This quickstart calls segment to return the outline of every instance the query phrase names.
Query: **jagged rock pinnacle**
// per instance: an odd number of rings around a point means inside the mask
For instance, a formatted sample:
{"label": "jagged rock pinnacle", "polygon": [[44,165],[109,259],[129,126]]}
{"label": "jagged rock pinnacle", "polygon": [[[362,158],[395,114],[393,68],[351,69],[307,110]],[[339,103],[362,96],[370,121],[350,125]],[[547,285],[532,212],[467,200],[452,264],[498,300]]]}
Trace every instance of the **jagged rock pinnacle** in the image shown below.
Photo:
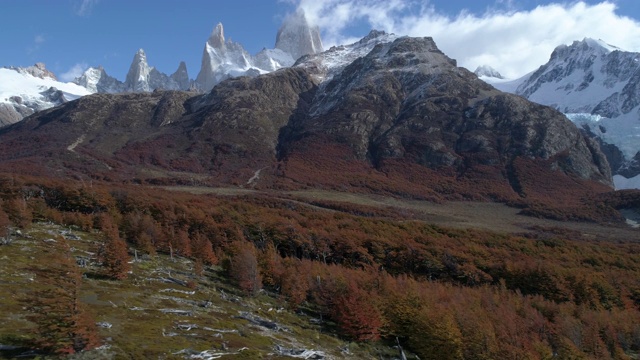
{"label": "jagged rock pinnacle", "polygon": [[179,89],[184,90],[188,90],[191,85],[187,70],[186,63],[183,61],[181,61],[177,70],[169,77],[178,84]]}
{"label": "jagged rock pinnacle", "polygon": [[149,74],[151,70],[148,64],[146,55],[143,49],[139,49],[135,55],[125,80],[125,87],[126,91],[138,92],[145,91],[150,91],[149,84]]}
{"label": "jagged rock pinnacle", "polygon": [[214,48],[221,49],[225,48],[225,44],[224,31],[222,23],[218,23],[212,32],[207,42],[210,46]]}

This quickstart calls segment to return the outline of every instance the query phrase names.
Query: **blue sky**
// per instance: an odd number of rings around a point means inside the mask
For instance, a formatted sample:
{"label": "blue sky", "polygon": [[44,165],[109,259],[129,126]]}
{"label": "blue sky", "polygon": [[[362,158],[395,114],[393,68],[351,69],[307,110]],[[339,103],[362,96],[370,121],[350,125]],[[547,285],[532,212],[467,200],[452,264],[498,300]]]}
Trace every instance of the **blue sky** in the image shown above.
{"label": "blue sky", "polygon": [[75,72],[88,66],[103,65],[109,74],[123,81],[135,52],[141,47],[146,51],[149,64],[166,73],[173,73],[182,59],[186,62],[190,76],[195,78],[199,69],[204,42],[217,22],[223,22],[226,37],[242,44],[252,55],[264,47],[273,47],[277,30],[283,18],[299,6],[306,10],[309,18],[321,27],[324,43],[328,46],[355,40],[365,35],[372,28],[383,29],[400,35],[432,36],[443,51],[469,68],[486,63],[509,75],[520,75],[544,63],[555,46],[588,36],[599,38],[628,50],[640,51],[640,0],[599,1],[493,0],[239,0],[232,1],[175,0],[0,0],[3,16],[0,26],[1,55],[0,66],[26,66],[43,61],[58,77],[69,78]]}

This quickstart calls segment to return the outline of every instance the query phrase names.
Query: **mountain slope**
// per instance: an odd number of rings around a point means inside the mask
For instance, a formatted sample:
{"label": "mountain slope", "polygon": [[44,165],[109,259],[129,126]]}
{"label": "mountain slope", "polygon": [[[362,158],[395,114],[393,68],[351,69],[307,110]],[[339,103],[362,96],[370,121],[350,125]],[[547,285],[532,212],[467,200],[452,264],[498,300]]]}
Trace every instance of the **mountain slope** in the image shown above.
{"label": "mountain slope", "polygon": [[[496,90],[440,52],[431,38],[399,38],[376,32],[357,44],[302,59],[295,67],[252,78],[246,77],[223,81],[208,94],[196,96],[182,92],[156,92],[151,94],[95,95],[44,112],[0,132],[0,167],[48,173],[57,168],[68,174],[116,180],[167,182],[193,181],[194,177],[205,183],[271,188],[318,186],[441,200],[447,198],[555,203],[559,206],[576,205],[584,195],[610,190],[611,178],[608,163],[596,144],[557,111]],[[365,57],[349,56],[349,49],[356,52],[372,48]],[[331,63],[341,70],[331,71]]]}
{"label": "mountain slope", "polygon": [[551,106],[563,112],[572,120],[601,142],[616,177],[618,188],[624,188],[625,179],[640,175],[640,165],[635,158],[640,158],[640,71],[640,54],[624,51],[599,40],[586,38],[581,41],[576,41],[569,46],[561,45],[554,50],[548,63],[532,73],[511,82],[499,82],[488,80],[501,90],[513,92],[535,102]]}

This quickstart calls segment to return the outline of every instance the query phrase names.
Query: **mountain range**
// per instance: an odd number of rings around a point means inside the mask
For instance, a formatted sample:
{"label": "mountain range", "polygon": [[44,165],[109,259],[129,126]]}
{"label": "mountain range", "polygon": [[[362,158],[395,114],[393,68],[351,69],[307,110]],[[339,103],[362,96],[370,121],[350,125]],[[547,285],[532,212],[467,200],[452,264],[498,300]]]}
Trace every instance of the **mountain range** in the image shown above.
{"label": "mountain range", "polygon": [[0,122],[0,126],[14,123],[33,113],[91,93],[116,93],[149,92],[159,89],[166,90],[198,91],[203,92],[210,91],[216,84],[230,77],[245,76],[255,76],[293,65],[296,59],[304,55],[317,53],[323,51],[319,28],[310,25],[303,11],[299,10],[285,19],[276,36],[275,49],[264,49],[254,56],[250,55],[240,44],[225,39],[223,25],[217,24],[205,44],[203,52],[201,68],[195,80],[190,79],[185,62],[181,62],[173,74],[167,75],[150,66],[143,48],[139,50],[134,56],[124,82],[108,75],[104,67],[90,67],[71,83],[64,83],[57,80],[54,74],[47,70],[44,64],[39,63],[31,67],[0,69]]}
{"label": "mountain range", "polygon": [[617,188],[640,188],[640,53],[628,52],[599,40],[587,38],[569,45],[558,46],[551,55],[549,61],[538,69],[518,79],[506,81],[487,71],[477,74],[501,90],[511,92],[538,103],[554,107],[563,113],[591,136],[599,141],[611,167]]}
{"label": "mountain range", "polygon": [[124,83],[108,76],[103,68],[90,68],[74,82],[85,87],[94,93],[149,92],[157,89],[168,90],[195,90],[205,92],[210,91],[216,84],[230,77],[247,76],[255,76],[293,65],[296,59],[304,55],[323,52],[319,29],[308,24],[304,11],[300,10],[285,19],[277,34],[275,48],[271,49],[264,49],[254,56],[248,53],[241,44],[225,39],[224,30],[222,23],[216,25],[205,44],[200,71],[194,81],[190,79],[184,62],[181,62],[175,73],[166,75],[149,66],[143,49],[139,50],[135,55]]}
{"label": "mountain range", "polygon": [[497,90],[443,54],[431,38],[402,37],[375,31],[358,42],[301,58],[291,67],[259,76],[230,78],[216,85],[209,93],[162,91],[90,95],[38,113],[0,131],[0,170],[46,176],[57,176],[156,184],[199,184],[211,186],[239,186],[260,189],[293,189],[309,186],[437,200],[455,199],[503,201],[534,209],[545,203],[548,215],[558,211],[570,217],[582,218],[566,209],[580,205],[585,196],[610,191],[612,185],[609,165],[599,146],[558,111]]}
{"label": "mountain range", "polygon": [[[353,88],[333,85],[335,78],[370,56],[376,47],[402,39],[396,35],[373,31],[359,42],[323,50],[318,28],[310,25],[303,12],[299,11],[286,18],[277,34],[274,49],[265,49],[252,56],[239,44],[225,39],[223,24],[216,25],[204,46],[201,68],[195,80],[190,79],[184,61],[172,75],[163,74],[150,65],[142,48],[135,54],[124,83],[109,76],[102,67],[89,68],[71,84],[60,83],[42,64],[27,68],[2,69],[0,77],[22,77],[30,81],[20,79],[1,83],[31,83],[29,90],[19,90],[17,95],[11,93],[15,89],[1,89],[0,120],[5,126],[33,113],[93,93],[132,94],[164,90],[189,91],[178,98],[191,104],[182,115],[199,110],[221,89],[213,88],[227,79],[245,76],[256,77],[284,68],[303,69],[317,89],[304,110],[309,118],[316,118],[315,128],[327,127],[320,119],[327,115],[334,120],[337,105],[346,101],[344,92]],[[598,142],[613,174],[616,188],[640,188],[640,153],[637,146],[639,109],[638,98],[638,54],[622,51],[601,41],[586,39],[568,46],[559,46],[553,53],[549,62],[521,79],[505,80],[498,71],[489,66],[479,67],[474,74],[503,91],[515,93],[535,102],[554,107],[580,126],[583,131]],[[364,124],[359,119],[346,121],[342,126],[329,132],[342,133],[343,141],[354,140],[351,145],[358,160],[366,160],[375,167],[381,164],[381,155],[388,153],[406,153],[397,148],[398,137],[389,137],[391,129],[399,132],[378,114],[374,118],[363,114]],[[433,168],[443,165],[464,172],[458,143],[447,143],[445,135],[440,139],[432,139],[424,145],[414,162]],[[292,119],[282,120],[279,129],[278,138],[269,138],[269,144],[276,144],[275,148],[261,149],[260,156],[275,151],[277,161],[284,159],[290,150],[285,147],[293,143],[288,137],[301,137],[310,130],[300,133],[300,124]],[[496,147],[485,135],[476,135],[475,151],[494,151]],[[376,89],[370,89],[371,93],[363,97],[372,103],[364,107],[379,107]],[[503,153],[488,162],[492,164],[507,164]],[[601,160],[595,155],[598,171],[605,176],[599,182],[607,183]],[[383,142],[381,136],[395,145],[391,149],[379,150]],[[465,130],[458,127],[453,131],[458,139]],[[357,127],[362,134],[355,136],[346,134]],[[592,174],[581,173],[582,178],[593,178]],[[462,102],[469,107],[470,94]],[[414,59],[405,64],[406,59],[402,62],[410,68]],[[543,157],[548,157],[548,150],[543,150]],[[386,96],[399,97],[390,91]],[[196,93],[206,93],[200,99]],[[471,107],[463,112],[467,117]],[[129,141],[139,141],[132,135]],[[502,172],[509,172],[508,165]],[[383,77],[381,70],[377,77]]]}

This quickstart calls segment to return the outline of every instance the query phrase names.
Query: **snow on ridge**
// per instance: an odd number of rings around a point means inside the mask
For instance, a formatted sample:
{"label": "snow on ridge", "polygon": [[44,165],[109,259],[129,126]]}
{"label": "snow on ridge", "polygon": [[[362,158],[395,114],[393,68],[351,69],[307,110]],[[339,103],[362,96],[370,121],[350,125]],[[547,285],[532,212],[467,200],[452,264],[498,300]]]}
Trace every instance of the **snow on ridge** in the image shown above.
{"label": "snow on ridge", "polygon": [[38,101],[45,102],[44,98],[41,93],[48,90],[52,87],[63,92],[67,100],[91,94],[87,89],[79,85],[70,82],[66,83],[54,80],[48,77],[42,78],[35,77],[26,73],[20,73],[11,69],[2,68],[0,71],[0,102],[9,103],[14,102],[9,98],[17,96],[21,97],[23,101]]}
{"label": "snow on ridge", "polygon": [[609,52],[618,51],[624,51],[624,50],[616,46],[606,43],[603,39],[584,38],[583,41],[593,47],[599,47],[603,48]]}
{"label": "snow on ridge", "polygon": [[37,77],[27,72],[4,68],[0,68],[0,108],[0,126],[8,125],[14,123],[35,112],[47,109],[61,104],[67,101],[73,100],[92,93],[85,88],[73,83],[66,83],[55,80],[50,76]]}
{"label": "snow on ridge", "polygon": [[312,55],[308,55],[300,59],[294,66],[299,66],[308,68],[312,67],[315,68],[314,75],[319,81],[324,82],[328,81],[333,77],[358,58],[366,56],[377,44],[388,44],[399,38],[399,36],[381,31],[372,30],[366,37],[354,43],[347,45],[334,46],[323,52]]}

